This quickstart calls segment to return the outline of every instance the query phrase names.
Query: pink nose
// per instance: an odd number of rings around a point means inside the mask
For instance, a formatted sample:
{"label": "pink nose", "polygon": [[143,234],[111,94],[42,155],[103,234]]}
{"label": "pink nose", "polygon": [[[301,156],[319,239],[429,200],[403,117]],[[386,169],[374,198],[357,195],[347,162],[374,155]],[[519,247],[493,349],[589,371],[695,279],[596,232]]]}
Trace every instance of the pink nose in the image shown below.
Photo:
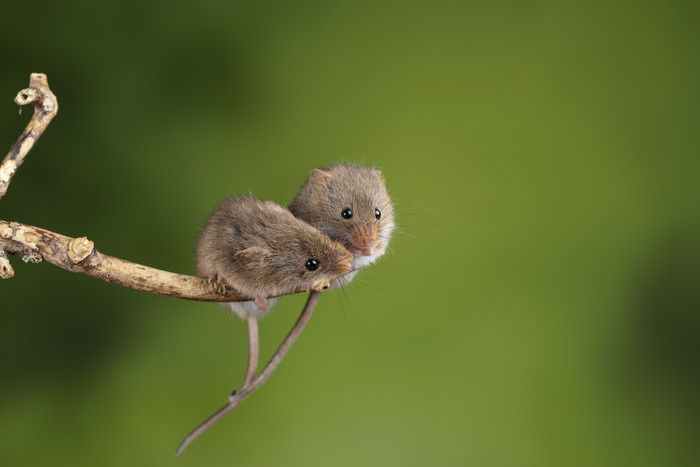
{"label": "pink nose", "polygon": [[372,248],[370,247],[364,247],[361,249],[361,253],[366,256],[368,256],[372,254]]}

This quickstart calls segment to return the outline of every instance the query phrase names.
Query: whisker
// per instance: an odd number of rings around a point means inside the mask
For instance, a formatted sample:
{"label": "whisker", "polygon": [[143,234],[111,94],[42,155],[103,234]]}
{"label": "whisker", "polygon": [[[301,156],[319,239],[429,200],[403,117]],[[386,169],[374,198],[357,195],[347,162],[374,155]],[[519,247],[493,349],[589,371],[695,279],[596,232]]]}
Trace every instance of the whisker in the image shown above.
{"label": "whisker", "polygon": [[385,301],[390,304],[394,305],[396,304],[395,302],[379,292],[371,288],[367,287],[365,287],[366,290],[372,293]]}
{"label": "whisker", "polygon": [[407,236],[417,240],[423,240],[414,234],[404,231],[398,229],[394,231],[396,232],[395,233]]}
{"label": "whisker", "polygon": [[427,197],[429,195],[427,194],[421,194],[411,198],[398,202],[399,198],[394,198],[394,205],[395,207],[399,207],[404,205],[410,202]]}
{"label": "whisker", "polygon": [[445,208],[438,208],[434,209],[429,209],[420,211],[402,212],[397,216],[395,217],[402,217],[418,215],[430,213],[441,212],[445,211]]}
{"label": "whisker", "polygon": [[349,323],[348,319],[341,296],[341,294],[347,299],[347,297],[345,293],[344,285],[340,279],[342,279],[343,278],[339,278],[339,279],[340,289],[341,293],[337,294],[339,303],[346,326],[347,327],[349,328]]}
{"label": "whisker", "polygon": [[438,233],[442,230],[438,227],[430,227],[419,225],[407,224],[403,224],[394,231],[405,233],[404,227],[409,227],[419,229],[430,232],[434,233]]}

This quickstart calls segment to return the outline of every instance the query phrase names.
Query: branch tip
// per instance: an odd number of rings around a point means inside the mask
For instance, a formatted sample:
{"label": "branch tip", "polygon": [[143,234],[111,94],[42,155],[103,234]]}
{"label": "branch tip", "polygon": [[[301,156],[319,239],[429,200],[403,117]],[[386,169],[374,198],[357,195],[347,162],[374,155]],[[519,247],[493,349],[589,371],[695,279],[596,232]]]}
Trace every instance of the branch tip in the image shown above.
{"label": "branch tip", "polygon": [[14,271],[10,263],[5,251],[0,251],[0,278],[4,279],[8,279],[14,276]]}
{"label": "branch tip", "polygon": [[31,104],[34,106],[34,113],[27,126],[0,165],[0,198],[6,194],[10,182],[17,169],[22,163],[27,155],[58,111],[58,101],[49,87],[46,75],[42,73],[31,73],[29,87],[22,90],[18,93],[14,101],[20,106]]}
{"label": "branch tip", "polygon": [[31,73],[30,76],[30,85],[36,85],[48,87],[47,75],[44,73]]}
{"label": "branch tip", "polygon": [[33,103],[36,98],[36,94],[33,89],[27,88],[20,91],[15,98],[14,101],[17,105],[23,106]]}

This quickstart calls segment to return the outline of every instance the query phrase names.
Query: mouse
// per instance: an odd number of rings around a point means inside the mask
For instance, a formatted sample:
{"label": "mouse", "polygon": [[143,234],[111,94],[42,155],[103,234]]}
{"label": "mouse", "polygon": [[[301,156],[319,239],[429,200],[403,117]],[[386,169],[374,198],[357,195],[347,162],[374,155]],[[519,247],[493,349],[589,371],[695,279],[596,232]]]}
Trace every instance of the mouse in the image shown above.
{"label": "mouse", "polygon": [[392,201],[387,191],[383,175],[379,169],[358,164],[344,164],[325,168],[312,170],[307,180],[288,208],[292,214],[317,228],[332,239],[341,243],[353,255],[351,272],[331,283],[333,289],[351,282],[358,270],[372,263],[385,254],[390,239],[395,227],[394,209]]}
{"label": "mouse", "polygon": [[224,201],[215,208],[202,229],[196,250],[197,258],[196,268],[198,276],[229,286],[254,300],[242,302],[228,302],[222,304],[241,318],[260,317],[267,313],[277,301],[276,297],[298,289],[317,290],[329,287],[330,282],[348,273],[351,269],[352,256],[342,244],[332,240],[318,229],[296,217],[286,208],[271,201],[265,201],[253,196],[238,196]]}

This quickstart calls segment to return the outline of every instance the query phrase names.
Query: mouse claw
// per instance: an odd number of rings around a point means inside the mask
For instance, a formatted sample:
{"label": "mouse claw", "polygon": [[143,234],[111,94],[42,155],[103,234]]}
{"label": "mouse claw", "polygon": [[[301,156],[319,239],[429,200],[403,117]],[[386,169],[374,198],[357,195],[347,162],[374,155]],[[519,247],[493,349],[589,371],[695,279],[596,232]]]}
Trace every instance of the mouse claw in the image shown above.
{"label": "mouse claw", "polygon": [[237,388],[234,387],[229,396],[229,401],[233,401],[231,400],[236,396],[237,392]]}
{"label": "mouse claw", "polygon": [[226,283],[221,276],[217,273],[212,273],[207,279],[208,284],[213,284],[217,292],[222,293],[226,293]]}

